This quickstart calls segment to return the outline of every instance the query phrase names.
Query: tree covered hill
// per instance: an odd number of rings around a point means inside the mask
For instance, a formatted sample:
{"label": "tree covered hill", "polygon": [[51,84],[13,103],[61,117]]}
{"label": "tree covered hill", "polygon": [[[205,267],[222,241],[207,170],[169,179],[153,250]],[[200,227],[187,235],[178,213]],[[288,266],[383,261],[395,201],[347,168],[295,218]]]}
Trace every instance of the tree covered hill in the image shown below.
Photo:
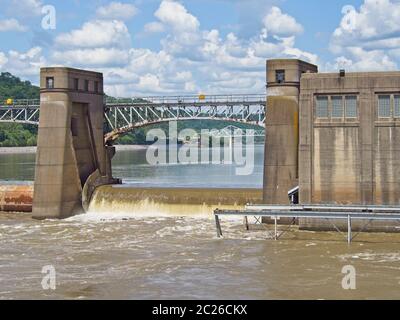
{"label": "tree covered hill", "polygon": [[23,81],[19,78],[14,76],[8,72],[2,72],[0,75],[0,99],[5,100],[9,98],[16,99],[39,99],[39,87],[32,85],[30,81]]}

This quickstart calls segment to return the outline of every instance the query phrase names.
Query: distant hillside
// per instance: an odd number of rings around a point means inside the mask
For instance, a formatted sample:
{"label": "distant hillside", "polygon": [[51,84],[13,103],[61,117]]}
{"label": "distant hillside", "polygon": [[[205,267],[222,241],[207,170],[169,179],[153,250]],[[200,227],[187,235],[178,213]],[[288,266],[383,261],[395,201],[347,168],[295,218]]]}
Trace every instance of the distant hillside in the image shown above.
{"label": "distant hillside", "polygon": [[0,75],[0,99],[3,100],[10,98],[15,99],[39,99],[39,87],[32,85],[30,81],[21,81],[20,78],[14,76],[8,72],[2,72]]}

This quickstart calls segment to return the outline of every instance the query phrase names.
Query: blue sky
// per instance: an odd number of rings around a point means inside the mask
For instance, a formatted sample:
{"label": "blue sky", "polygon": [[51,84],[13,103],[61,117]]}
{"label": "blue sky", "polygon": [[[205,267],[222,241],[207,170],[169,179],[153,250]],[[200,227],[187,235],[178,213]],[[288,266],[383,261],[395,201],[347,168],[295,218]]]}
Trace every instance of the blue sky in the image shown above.
{"label": "blue sky", "polygon": [[[214,93],[262,93],[265,89],[265,60],[269,58],[298,58],[318,64],[321,71],[336,71],[340,68],[357,71],[396,70],[400,56],[400,0],[304,0],[130,0],[117,1],[95,0],[0,0],[0,71],[8,71],[37,84],[40,66],[65,65],[104,72],[106,93],[117,96],[127,96]],[[41,10],[50,4],[55,10],[55,29],[44,29],[41,21],[47,17]]]}

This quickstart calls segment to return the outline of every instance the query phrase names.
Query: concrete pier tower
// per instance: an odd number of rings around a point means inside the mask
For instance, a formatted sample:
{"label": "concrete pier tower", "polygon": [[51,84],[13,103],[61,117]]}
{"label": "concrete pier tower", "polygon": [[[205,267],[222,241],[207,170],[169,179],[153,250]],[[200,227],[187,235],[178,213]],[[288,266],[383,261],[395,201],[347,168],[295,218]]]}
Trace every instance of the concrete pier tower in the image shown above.
{"label": "concrete pier tower", "polygon": [[266,122],[266,134],[264,168],[263,199],[264,204],[289,204],[288,191],[298,185],[298,165],[299,143],[299,107],[300,79],[302,74],[308,72],[314,73],[318,72],[318,67],[314,65],[300,60],[288,59],[276,59],[267,61],[267,99]]}
{"label": "concrete pier tower", "polygon": [[111,177],[111,159],[115,151],[112,147],[106,147],[104,143],[103,124],[104,120],[103,103],[103,75],[99,73],[69,68],[42,68],[40,76],[40,95],[41,99],[34,186],[33,209],[33,217],[38,219],[51,218],[64,218],[84,211],[84,201],[90,198],[90,192],[98,185],[117,182]]}

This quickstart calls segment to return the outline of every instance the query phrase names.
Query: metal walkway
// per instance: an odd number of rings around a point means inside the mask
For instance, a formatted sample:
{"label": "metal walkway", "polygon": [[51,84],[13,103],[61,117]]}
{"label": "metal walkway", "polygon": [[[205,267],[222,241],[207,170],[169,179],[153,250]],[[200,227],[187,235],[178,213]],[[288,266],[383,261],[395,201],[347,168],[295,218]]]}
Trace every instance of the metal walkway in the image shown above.
{"label": "metal walkway", "polygon": [[[336,225],[330,220],[342,220],[347,221],[347,242],[351,243],[354,238],[362,232],[373,221],[391,221],[400,222],[400,207],[380,206],[340,206],[318,205],[304,205],[282,206],[254,205],[247,205],[245,210],[215,210],[214,213],[218,238],[222,236],[222,229],[220,220],[220,216],[243,216],[247,230],[249,230],[248,217],[252,216],[258,219],[262,217],[271,218],[274,222],[274,230],[273,239],[277,240],[288,230],[278,233],[277,225],[280,218],[292,218],[292,222],[289,226],[293,225],[298,218],[325,219],[331,222],[332,226],[340,233],[342,233]],[[366,222],[358,233],[354,235],[352,233],[352,220],[364,220]]]}

